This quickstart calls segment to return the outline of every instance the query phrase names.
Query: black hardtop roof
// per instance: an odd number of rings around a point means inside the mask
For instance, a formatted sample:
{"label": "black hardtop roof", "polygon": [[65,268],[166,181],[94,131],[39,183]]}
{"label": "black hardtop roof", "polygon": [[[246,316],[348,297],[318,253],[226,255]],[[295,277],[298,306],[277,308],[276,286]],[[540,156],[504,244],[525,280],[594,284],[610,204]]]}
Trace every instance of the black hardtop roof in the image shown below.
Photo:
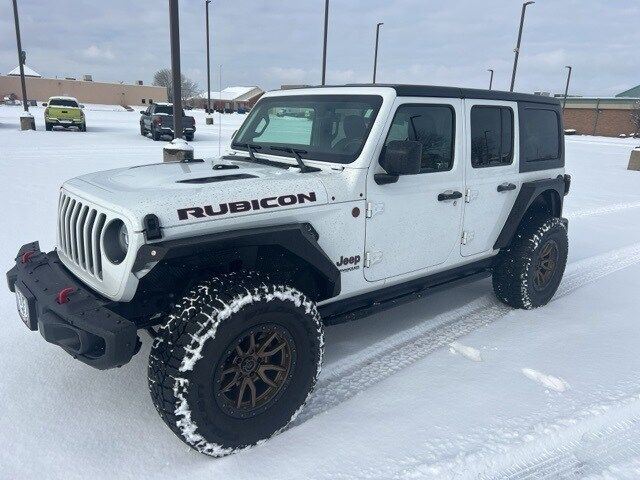
{"label": "black hardtop roof", "polygon": [[347,87],[380,87],[393,88],[398,96],[403,97],[430,97],[492,100],[522,102],[529,102],[556,105],[560,105],[560,100],[555,97],[504,91],[466,88],[443,86],[420,85],[398,84],[348,84],[346,85],[325,85],[326,88]]}

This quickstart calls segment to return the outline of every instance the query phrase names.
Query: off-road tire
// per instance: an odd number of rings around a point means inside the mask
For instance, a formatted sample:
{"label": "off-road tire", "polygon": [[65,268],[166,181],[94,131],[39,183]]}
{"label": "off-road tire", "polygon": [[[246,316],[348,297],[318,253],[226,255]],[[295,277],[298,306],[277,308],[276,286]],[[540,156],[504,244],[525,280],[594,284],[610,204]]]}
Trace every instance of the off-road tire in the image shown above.
{"label": "off-road tire", "polygon": [[50,123],[48,122],[45,122],[45,127],[46,131],[52,131],[53,127],[54,126]]}
{"label": "off-road tire", "polygon": [[[566,265],[568,250],[567,226],[562,219],[555,217],[545,217],[531,220],[517,233],[510,247],[502,251],[498,256],[496,265],[493,270],[493,289],[499,300],[509,306],[521,309],[533,309],[547,304],[555,293],[562,279]],[[544,275],[544,281],[539,280],[543,277],[539,276],[540,268],[547,271],[542,265],[553,266],[553,270]],[[549,263],[549,250],[556,252]]]}
{"label": "off-road tire", "polygon": [[193,141],[194,139],[194,134],[185,134],[185,140],[188,141]]}
{"label": "off-road tire", "polygon": [[147,134],[147,132],[142,124],[140,124],[140,135],[142,136],[146,136]]}
{"label": "off-road tire", "polygon": [[[184,442],[199,452],[213,456],[222,456],[253,445],[278,433],[293,420],[307,400],[316,382],[321,366],[323,347],[323,330],[321,320],[314,303],[298,290],[272,282],[254,273],[244,272],[219,276],[199,283],[178,302],[160,327],[150,353],[148,375],[150,393],[157,411],[170,429]],[[247,333],[261,335],[261,330],[277,328],[292,341],[289,367],[283,377],[281,387],[268,403],[246,415],[240,410],[231,412],[220,393],[222,389],[218,375],[229,365],[226,361],[235,353],[236,340]]]}
{"label": "off-road tire", "polygon": [[87,130],[86,123],[84,123],[79,127],[79,131],[82,132],[86,132]]}

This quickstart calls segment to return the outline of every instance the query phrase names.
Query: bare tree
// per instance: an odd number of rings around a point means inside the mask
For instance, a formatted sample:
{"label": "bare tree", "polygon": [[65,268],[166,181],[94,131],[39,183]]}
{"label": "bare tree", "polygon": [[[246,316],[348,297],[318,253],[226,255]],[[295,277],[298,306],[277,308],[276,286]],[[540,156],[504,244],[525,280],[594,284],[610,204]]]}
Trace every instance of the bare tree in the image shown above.
{"label": "bare tree", "polygon": [[636,137],[640,136],[640,101],[637,101],[634,105],[634,106],[631,112],[631,119],[633,124],[635,128],[634,136]]}
{"label": "bare tree", "polygon": [[[167,90],[168,101],[173,102],[172,81],[172,73],[170,69],[165,68],[160,70],[159,70],[154,74],[153,81],[153,85],[165,87]],[[195,97],[200,93],[200,89],[197,83],[187,77],[183,74],[181,74],[181,95],[183,101]]]}

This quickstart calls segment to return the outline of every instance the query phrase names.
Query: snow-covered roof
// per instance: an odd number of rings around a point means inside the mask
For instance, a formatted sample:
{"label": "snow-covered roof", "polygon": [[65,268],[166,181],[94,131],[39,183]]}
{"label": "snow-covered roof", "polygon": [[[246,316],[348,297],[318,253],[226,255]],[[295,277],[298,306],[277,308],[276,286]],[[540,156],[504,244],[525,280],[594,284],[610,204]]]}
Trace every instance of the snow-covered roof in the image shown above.
{"label": "snow-covered roof", "polygon": [[[262,91],[256,86],[235,86],[233,87],[227,87],[221,91],[211,91],[210,95],[212,99],[230,100],[231,101],[236,100],[246,95],[255,90]],[[202,94],[202,98],[206,98],[206,92]]]}
{"label": "snow-covered roof", "polygon": [[[42,76],[37,72],[29,67],[25,64],[24,66],[23,64],[24,74],[26,76],[33,77],[37,77],[41,78]],[[19,66],[17,66],[6,75],[13,76],[20,76],[20,70]]]}
{"label": "snow-covered roof", "polygon": [[48,99],[50,100],[54,99],[59,100],[67,100],[76,101],[77,103],[77,98],[68,96],[53,96]]}

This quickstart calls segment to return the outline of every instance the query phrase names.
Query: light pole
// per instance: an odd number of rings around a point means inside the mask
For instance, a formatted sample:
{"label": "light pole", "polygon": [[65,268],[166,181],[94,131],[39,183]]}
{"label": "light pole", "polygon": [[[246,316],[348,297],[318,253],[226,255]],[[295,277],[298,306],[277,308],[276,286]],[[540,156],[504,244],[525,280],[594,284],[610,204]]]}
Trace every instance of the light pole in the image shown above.
{"label": "light pole", "polygon": [[494,70],[493,69],[489,69],[486,71],[490,72],[490,79],[489,90],[492,90],[492,86],[494,74]]}
{"label": "light pole", "polygon": [[568,74],[565,88],[563,106],[563,114],[565,109],[568,93],[568,92],[570,81],[572,70],[572,66],[566,66],[564,67],[568,69]]}
{"label": "light pole", "polygon": [[533,1],[527,1],[523,3],[522,8],[517,43],[516,47],[514,51],[515,53],[513,70],[511,82],[510,91],[513,92],[514,88],[517,67],[520,49],[523,28],[526,9],[527,6],[536,3]]}
{"label": "light pole", "polygon": [[18,54],[19,66],[20,75],[21,79],[22,101],[25,114],[21,118],[21,129],[24,130],[28,129],[35,130],[35,121],[29,112],[24,71],[24,65],[25,55],[22,49],[20,33],[17,0],[13,0],[14,19]]}
{"label": "light pole", "polygon": [[385,23],[377,23],[376,30],[375,50],[374,57],[373,79],[373,84],[377,83],[376,82],[377,65],[378,51],[379,41],[379,37],[380,27]]}
{"label": "light pole", "polygon": [[206,40],[207,72],[207,114],[210,115],[211,100],[210,95],[211,88],[210,87],[210,39],[209,16],[209,5],[211,2],[211,0],[205,0],[206,20]]}
{"label": "light pole", "polygon": [[180,60],[179,20],[178,0],[169,0],[170,26],[171,59],[172,73],[173,120],[174,124],[174,138],[183,138],[182,119],[181,79]]}
{"label": "light pole", "polygon": [[169,0],[170,32],[171,58],[172,80],[173,112],[173,120],[174,138],[170,144],[164,147],[163,152],[163,160],[166,162],[172,162],[176,161],[185,162],[189,162],[193,160],[194,156],[194,150],[183,138],[184,134],[183,129],[183,114],[181,92],[180,49],[179,26],[179,15],[178,0]]}
{"label": "light pole", "polygon": [[325,0],[324,30],[323,50],[322,71],[322,80],[321,84],[324,85],[326,84],[326,66],[327,48],[328,26],[329,4],[329,0]]}

